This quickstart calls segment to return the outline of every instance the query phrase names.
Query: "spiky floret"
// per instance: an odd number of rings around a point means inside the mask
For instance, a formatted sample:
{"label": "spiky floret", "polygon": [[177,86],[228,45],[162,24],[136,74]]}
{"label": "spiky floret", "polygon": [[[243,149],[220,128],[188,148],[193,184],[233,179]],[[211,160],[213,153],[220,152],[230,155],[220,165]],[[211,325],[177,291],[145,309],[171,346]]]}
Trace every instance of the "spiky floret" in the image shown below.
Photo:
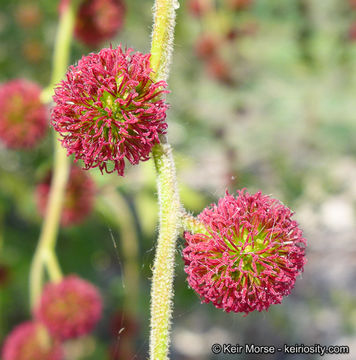
{"label": "spiky floret", "polygon": [[93,53],[84,57],[79,61],[77,66],[71,66],[67,74],[67,79],[61,82],[55,90],[54,100],[56,104],[52,113],[52,126],[61,134],[63,147],[67,148],[68,155],[74,154],[76,160],[83,159],[86,169],[97,167],[102,171],[110,172],[117,171],[119,175],[124,175],[125,163],[125,158],[132,164],[136,164],[140,161],[148,160],[152,147],[159,142],[159,135],[165,133],[167,126],[165,121],[166,117],[167,104],[161,99],[160,95],[165,92],[166,83],[162,81],[156,82],[151,81],[150,54],[132,53],[132,49],[123,51],[120,46],[116,49],[107,48],[102,50],[97,54]]}
{"label": "spiky floret", "polygon": [[28,321],[17,326],[8,336],[5,341],[2,352],[2,356],[3,360],[62,360],[62,352],[59,341],[52,339],[43,325],[37,322]]}
{"label": "spiky floret", "polygon": [[34,147],[43,137],[48,129],[47,112],[46,106],[40,102],[40,96],[41,90],[38,85],[25,79],[16,79],[0,85],[0,139],[8,147],[14,149],[25,149]]}
{"label": "spiky floret", "polygon": [[123,26],[126,10],[123,0],[87,0],[82,2],[78,10],[75,26],[75,36],[87,45],[96,46],[103,42],[112,38]]}
{"label": "spiky floret", "polygon": [[188,275],[188,283],[200,296],[203,302],[211,302],[218,308],[222,308],[226,311],[243,312],[248,313],[255,310],[261,311],[268,309],[270,305],[280,303],[284,296],[288,295],[293,287],[298,274],[303,271],[303,267],[306,262],[305,255],[306,240],[302,237],[302,232],[295,221],[291,219],[293,213],[285,206],[278,201],[258,192],[252,195],[242,189],[235,197],[227,193],[225,197],[219,200],[218,204],[213,204],[199,215],[199,219],[206,229],[205,233],[192,234],[185,231],[186,246],[183,252],[185,263],[185,271]]}
{"label": "spiky floret", "polygon": [[44,290],[38,307],[36,311],[36,317],[46,325],[52,335],[63,340],[71,338],[75,338],[86,334],[93,330],[101,316],[102,308],[102,302],[98,289],[88,282],[74,275],[65,277],[60,283],[51,283],[47,284]]}
{"label": "spiky floret", "polygon": [[[61,224],[64,226],[69,226],[80,223],[82,221],[91,213],[94,203],[96,189],[94,181],[91,179],[90,175],[85,172],[76,166],[72,166],[70,172],[68,181],[65,192],[61,217]],[[40,215],[45,216],[51,185],[52,173],[50,173],[37,185],[36,194],[37,205]]]}

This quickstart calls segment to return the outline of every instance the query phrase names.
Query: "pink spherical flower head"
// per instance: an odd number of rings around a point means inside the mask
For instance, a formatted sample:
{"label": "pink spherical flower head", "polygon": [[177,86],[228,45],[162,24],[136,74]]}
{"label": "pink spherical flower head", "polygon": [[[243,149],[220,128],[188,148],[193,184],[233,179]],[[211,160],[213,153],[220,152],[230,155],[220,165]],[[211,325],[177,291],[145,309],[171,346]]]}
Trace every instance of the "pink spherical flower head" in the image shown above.
{"label": "pink spherical flower head", "polygon": [[[70,172],[68,182],[66,187],[62,212],[61,217],[61,224],[64,226],[70,226],[82,222],[92,211],[94,203],[96,189],[95,184],[91,177],[82,170],[76,166],[72,166]],[[50,192],[52,178],[52,174],[50,172],[41,183],[37,186],[36,193],[37,206],[40,214],[44,216],[46,212],[49,194]]]}
{"label": "pink spherical flower head", "polygon": [[125,3],[121,0],[84,0],[79,7],[75,27],[75,36],[85,44],[91,46],[96,46],[103,42],[112,38],[116,33],[122,29],[126,11]]}
{"label": "pink spherical flower head", "polygon": [[101,316],[102,308],[102,301],[98,290],[92,284],[73,275],[64,278],[60,283],[48,283],[44,290],[36,314],[39,320],[44,323],[52,335],[63,340],[78,337],[87,334],[92,331]]}
{"label": "pink spherical flower head", "polygon": [[66,79],[55,90],[54,100],[56,104],[52,114],[52,126],[62,135],[62,144],[67,150],[68,155],[74,154],[76,160],[83,159],[86,169],[97,167],[102,171],[110,172],[117,171],[119,175],[124,175],[125,163],[125,158],[132,164],[136,164],[141,160],[148,160],[152,147],[159,142],[159,135],[164,133],[167,127],[166,116],[167,104],[160,97],[167,85],[164,81],[155,82],[151,81],[150,54],[132,53],[132,48],[124,52],[120,46],[116,49],[109,48],[101,50],[98,54],[92,53],[80,60],[77,66],[71,66]]}
{"label": "pink spherical flower head", "polygon": [[62,352],[59,341],[52,339],[44,326],[37,322],[30,322],[30,321],[21,324],[14,329],[8,336],[5,341],[2,352],[2,360],[62,360]]}
{"label": "pink spherical flower head", "polygon": [[0,85],[0,138],[7,147],[14,149],[25,149],[34,147],[44,136],[48,128],[47,115],[47,108],[41,103],[40,98],[41,88],[36,84],[24,79],[16,79]]}
{"label": "pink spherical flower head", "polygon": [[199,218],[207,232],[192,234],[186,231],[184,235],[187,244],[183,252],[185,263],[185,271],[188,275],[188,283],[200,296],[203,302],[212,302],[217,308],[221,308],[228,312],[232,311],[248,313],[255,310],[261,311],[268,309],[270,305],[280,303],[283,297],[289,294],[294,285],[297,276],[302,271],[305,263],[305,250],[306,242],[296,222],[291,219],[293,213],[277,200],[264,195],[259,192],[253,195],[243,190],[235,197],[227,193],[225,197],[219,200],[218,205],[214,204],[200,214]]}

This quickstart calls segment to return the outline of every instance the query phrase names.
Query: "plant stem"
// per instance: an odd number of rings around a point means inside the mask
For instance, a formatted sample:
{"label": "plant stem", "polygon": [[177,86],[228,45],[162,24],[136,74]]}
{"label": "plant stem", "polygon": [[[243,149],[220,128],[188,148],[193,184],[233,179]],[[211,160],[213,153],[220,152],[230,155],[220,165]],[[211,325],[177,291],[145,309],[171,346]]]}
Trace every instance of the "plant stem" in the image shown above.
{"label": "plant stem", "polygon": [[152,37],[151,52],[151,67],[154,73],[153,78],[156,81],[162,80],[167,81],[169,73],[169,66],[170,66],[173,49],[175,18],[175,11],[179,6],[178,0],[156,0],[154,7],[154,21]]}
{"label": "plant stem", "polygon": [[[180,202],[176,180],[175,166],[172,154],[172,150],[165,137],[161,137],[161,144],[156,145],[152,151],[157,173],[158,196],[160,209],[159,214],[159,233],[153,269],[151,296],[151,321],[150,344],[150,360],[168,360],[170,321],[172,314],[173,300],[173,287],[175,255],[175,246],[179,231],[180,223]],[[154,22],[151,49],[151,67],[154,73],[153,81],[167,80],[173,47],[175,20],[175,11],[179,6],[178,0],[156,0],[154,8]]]}
{"label": "plant stem", "polygon": [[[157,173],[158,196],[160,209],[159,214],[159,233],[153,271],[151,295],[151,321],[150,344],[150,360],[168,360],[170,321],[172,315],[175,248],[176,240],[178,236],[180,224],[180,202],[176,179],[176,171],[171,148],[167,141],[166,137],[161,137],[161,144],[155,146],[152,151]],[[154,73],[153,81],[168,80],[169,67],[173,50],[175,19],[175,11],[179,6],[178,0],[156,0],[154,8],[154,20],[151,49],[151,67]]]}
{"label": "plant stem", "polygon": [[59,271],[56,271],[57,275],[53,279],[53,268],[59,268],[54,251],[62,208],[62,204],[69,172],[69,163],[67,159],[66,154],[61,147],[60,143],[55,138],[55,157],[53,174],[46,212],[42,227],[38,245],[32,263],[30,275],[30,289],[31,307],[34,308],[41,293],[43,282],[43,266],[46,265],[49,270],[49,274],[53,281],[58,281],[61,277]]}
{"label": "plant stem", "polygon": [[168,358],[170,322],[173,304],[173,286],[175,255],[175,244],[179,233],[180,223],[180,203],[176,180],[175,168],[171,148],[169,144],[162,144],[154,146],[153,153],[157,174],[158,191],[160,210],[160,216],[159,235],[157,243],[156,255],[153,268],[153,274],[151,296],[151,325],[150,348],[150,360],[164,360]]}
{"label": "plant stem", "polygon": [[[60,218],[65,190],[69,174],[69,162],[65,151],[58,140],[56,135],[54,135],[55,147],[54,163],[53,174],[46,212],[42,227],[38,245],[32,263],[30,273],[30,298],[31,308],[34,309],[41,294],[44,277],[44,266],[46,266],[51,280],[55,281],[59,281],[62,276],[54,249],[57,237]],[[71,1],[61,16],[58,28],[54,51],[52,77],[50,86],[42,93],[42,100],[49,102],[53,92],[53,87],[64,76],[69,60],[69,52],[73,30],[76,6]]]}

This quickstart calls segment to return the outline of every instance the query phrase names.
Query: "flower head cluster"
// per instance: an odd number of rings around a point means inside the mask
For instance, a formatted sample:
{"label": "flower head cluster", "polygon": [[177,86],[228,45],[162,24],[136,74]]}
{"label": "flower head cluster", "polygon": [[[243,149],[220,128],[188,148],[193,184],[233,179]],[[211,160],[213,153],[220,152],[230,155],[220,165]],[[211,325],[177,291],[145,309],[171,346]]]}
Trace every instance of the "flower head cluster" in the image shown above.
{"label": "flower head cluster", "polygon": [[187,244],[183,252],[185,263],[185,270],[188,275],[188,283],[200,296],[203,302],[211,302],[218,308],[222,308],[226,311],[243,312],[248,313],[255,310],[261,311],[268,309],[270,305],[280,303],[283,297],[289,294],[299,273],[303,270],[305,262],[305,250],[306,242],[296,222],[291,219],[293,213],[277,200],[264,195],[259,192],[253,195],[243,190],[235,197],[227,193],[225,197],[219,200],[218,205],[214,204],[200,214],[199,219],[206,229],[205,233],[192,234],[185,231],[185,237]]}
{"label": "flower head cluster", "polygon": [[159,142],[159,135],[165,133],[167,126],[165,121],[167,105],[160,97],[167,84],[163,81],[156,82],[151,81],[150,54],[132,53],[132,49],[124,51],[119,47],[115,49],[109,48],[103,49],[97,54],[92,53],[80,60],[77,66],[71,66],[66,78],[55,90],[54,100],[56,104],[52,114],[52,126],[62,135],[62,144],[67,150],[68,155],[74,154],[76,160],[83,159],[86,169],[97,167],[102,171],[110,172],[117,171],[119,175],[124,175],[125,163],[125,158],[132,164],[136,164],[141,160],[147,160],[153,146]]}
{"label": "flower head cluster", "polygon": [[47,115],[47,108],[41,103],[40,98],[41,88],[36,84],[24,79],[16,79],[0,85],[0,138],[7,147],[15,149],[23,149],[30,148],[36,145],[40,139],[44,136],[48,128]]}
{"label": "flower head cluster", "polygon": [[[66,188],[61,218],[61,224],[64,226],[70,226],[81,222],[90,214],[93,208],[96,188],[94,182],[88,174],[76,166],[72,166],[70,172],[68,182]],[[37,204],[39,212],[43,216],[45,215],[51,186],[52,175],[50,172],[41,183],[37,187],[36,192]]]}
{"label": "flower head cluster", "polygon": [[124,21],[126,10],[123,0],[86,0],[81,3],[78,12],[75,27],[75,36],[84,43],[91,46],[96,46],[106,40],[111,38],[122,28]]}
{"label": "flower head cluster", "polygon": [[43,325],[37,322],[32,322],[28,321],[17,326],[8,336],[5,341],[2,351],[2,360],[61,360],[62,358],[62,352],[60,344],[57,340],[52,339]]}
{"label": "flower head cluster", "polygon": [[43,292],[36,314],[37,318],[45,325],[53,336],[62,340],[79,337],[88,333],[92,330],[100,318],[102,310],[102,303],[100,295],[96,287],[88,282],[72,275],[66,277],[59,283],[51,283],[47,284]]}

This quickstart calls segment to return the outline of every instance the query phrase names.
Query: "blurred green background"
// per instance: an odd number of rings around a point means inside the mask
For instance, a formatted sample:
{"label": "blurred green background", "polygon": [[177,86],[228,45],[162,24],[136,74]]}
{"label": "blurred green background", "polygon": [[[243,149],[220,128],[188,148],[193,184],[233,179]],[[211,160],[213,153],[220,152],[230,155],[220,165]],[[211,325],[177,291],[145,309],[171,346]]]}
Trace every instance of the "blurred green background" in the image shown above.
{"label": "blurred green background", "polygon": [[[171,359],[203,360],[232,358],[227,355],[211,355],[210,346],[215,343],[275,345],[296,344],[349,345],[351,354],[325,358],[356,359],[356,140],[356,30],[356,7],[346,0],[256,0],[244,10],[233,11],[222,1],[216,1],[216,10],[198,18],[192,14],[187,0],[182,2],[178,11],[174,58],[169,83],[169,139],[174,147],[182,200],[188,210],[197,214],[207,205],[224,195],[226,189],[232,192],[245,187],[252,193],[258,190],[278,198],[294,211],[308,242],[306,268],[290,296],[267,312],[247,315],[226,313],[200,301],[187,285],[181,253],[184,243],[181,238],[178,243],[171,353]],[[124,178],[90,171],[98,186],[95,211],[81,225],[60,229],[57,251],[64,273],[75,273],[93,282],[101,289],[105,303],[104,316],[93,335],[66,344],[67,359],[108,359],[115,343],[115,333],[123,327],[117,347],[132,349],[119,359],[146,359],[148,346],[150,278],[157,230],[155,175],[152,161],[131,168]],[[53,163],[51,133],[33,152],[9,151],[0,143],[0,338],[4,338],[15,325],[29,318],[28,274],[41,226],[34,195],[36,185]],[[57,22],[57,1],[35,0],[0,0],[0,82],[19,77],[26,77],[46,86],[50,79],[52,51]],[[131,0],[126,2],[127,10],[124,29],[104,46],[121,44],[143,52],[149,52],[153,1]],[[216,64],[201,56],[197,44],[203,35],[218,39]],[[83,55],[93,50],[74,40],[71,57],[73,64]],[[312,355],[285,355],[278,353],[269,359],[315,359]],[[115,194],[117,202],[107,205],[111,194]],[[130,296],[135,300],[126,308]]]}

